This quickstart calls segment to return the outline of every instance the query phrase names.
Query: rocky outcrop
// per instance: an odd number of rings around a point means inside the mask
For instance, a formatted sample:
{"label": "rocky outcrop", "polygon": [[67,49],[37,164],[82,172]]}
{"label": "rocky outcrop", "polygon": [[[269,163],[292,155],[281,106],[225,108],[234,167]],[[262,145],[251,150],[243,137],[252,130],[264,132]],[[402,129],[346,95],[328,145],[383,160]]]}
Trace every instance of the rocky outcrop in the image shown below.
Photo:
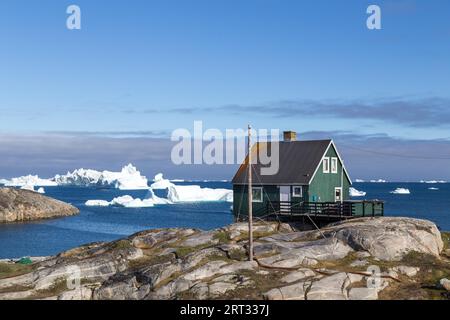
{"label": "rocky outcrop", "polygon": [[[66,300],[155,299],[208,299],[219,298],[309,300],[337,299],[348,300],[377,299],[391,288],[399,295],[399,283],[418,283],[421,275],[430,272],[417,266],[409,254],[413,252],[423,260],[438,259],[445,269],[448,261],[439,257],[443,244],[438,230],[431,222],[404,218],[369,218],[344,222],[327,227],[320,231],[296,232],[289,225],[274,223],[256,223],[255,228],[255,261],[247,261],[247,224],[240,223],[207,232],[191,229],[165,229],[145,231],[111,243],[96,243],[69,250],[58,255],[35,263],[31,268],[0,281],[0,299],[62,299]],[[433,261],[433,268],[439,265]]]}
{"label": "rocky outcrop", "polygon": [[65,203],[42,195],[31,191],[11,188],[0,188],[0,223],[11,222],[19,222],[67,216],[78,214],[79,210],[73,206]]}
{"label": "rocky outcrop", "polygon": [[407,253],[412,251],[439,256],[443,248],[443,242],[439,231],[435,224],[429,221],[409,218],[395,218],[381,217],[379,218],[370,220],[364,219],[357,219],[331,226],[322,231],[327,237],[333,236],[346,243],[355,250],[369,252],[372,256],[385,261],[396,260],[401,260]]}

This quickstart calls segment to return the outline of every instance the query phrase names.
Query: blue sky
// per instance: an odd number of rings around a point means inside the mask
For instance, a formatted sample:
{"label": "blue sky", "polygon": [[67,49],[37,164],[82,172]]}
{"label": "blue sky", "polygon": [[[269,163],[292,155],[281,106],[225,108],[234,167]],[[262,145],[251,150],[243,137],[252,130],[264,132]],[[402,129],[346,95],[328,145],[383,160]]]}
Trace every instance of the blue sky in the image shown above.
{"label": "blue sky", "polygon": [[[51,174],[81,166],[116,169],[122,163],[136,161],[148,175],[165,166],[163,153],[150,161],[145,154],[129,157],[118,147],[102,157],[86,158],[87,150],[98,150],[93,141],[130,146],[130,141],[121,138],[125,133],[154,141],[177,128],[192,128],[194,120],[204,120],[205,126],[219,129],[245,127],[248,122],[259,128],[293,129],[309,137],[332,137],[343,145],[369,149],[356,154],[349,148],[341,153],[348,156],[357,176],[370,178],[363,159],[373,161],[370,175],[395,179],[442,178],[450,179],[450,171],[443,161],[450,159],[450,3],[446,0],[421,1],[405,0],[390,1],[334,0],[305,1],[246,0],[82,1],[45,0],[41,1],[5,0],[0,3],[0,38],[2,42],[0,53],[0,149],[7,159],[0,163],[0,176],[30,173]],[[64,150],[49,148],[59,139],[66,139],[60,145],[68,147],[75,137],[80,139],[87,134],[97,139],[86,138],[69,160],[54,159]],[[71,4],[80,5],[82,13],[82,31],[66,30],[66,7]],[[366,28],[368,4],[378,4],[382,10],[382,30],[371,31]],[[199,177],[229,177],[234,168],[199,168],[194,174]],[[188,177],[193,171],[189,168],[167,167],[168,174]],[[386,155],[378,162],[370,153],[374,139],[378,139],[377,151]],[[419,162],[400,173],[396,168],[404,167],[404,156]],[[39,143],[35,139],[47,141],[37,152],[30,153]],[[435,171],[422,168],[431,161]],[[392,148],[401,155],[392,156]]]}

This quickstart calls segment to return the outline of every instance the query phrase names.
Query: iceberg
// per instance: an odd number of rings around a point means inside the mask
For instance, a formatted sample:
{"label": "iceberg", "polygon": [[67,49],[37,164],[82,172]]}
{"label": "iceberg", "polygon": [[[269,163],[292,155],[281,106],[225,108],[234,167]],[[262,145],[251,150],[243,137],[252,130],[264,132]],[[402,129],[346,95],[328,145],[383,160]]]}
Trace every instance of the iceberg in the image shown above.
{"label": "iceberg", "polygon": [[151,186],[151,190],[168,190],[168,194],[167,198],[171,203],[192,202],[218,202],[222,201],[231,202],[233,201],[233,194],[232,190],[226,189],[221,189],[203,188],[197,185],[176,185],[170,181],[166,179],[164,179],[163,174],[159,173],[154,177],[154,182]]}
{"label": "iceberg", "polygon": [[356,189],[352,187],[350,187],[350,196],[353,197],[362,197],[366,196],[367,193],[363,191],[359,191]]}
{"label": "iceberg", "polygon": [[61,186],[89,186],[110,187],[122,190],[133,190],[148,189],[148,182],[146,177],[141,175],[141,173],[131,164],[129,164],[122,168],[121,172],[117,172],[105,171],[101,172],[94,170],[78,169],[72,172],[69,172],[65,175],[58,175],[54,177],[54,181]]}
{"label": "iceberg", "polygon": [[432,190],[435,191],[440,189],[435,187],[431,187],[427,189],[430,190]]}
{"label": "iceberg", "polygon": [[174,186],[174,184],[169,180],[163,178],[163,174],[161,173],[160,173],[156,175],[153,181],[155,182],[151,185],[151,189],[154,190],[163,190],[168,189],[172,186]]}
{"label": "iceberg", "polygon": [[389,192],[392,194],[402,194],[407,195],[405,194],[410,194],[410,190],[405,188],[399,188],[395,189],[396,190]]}
{"label": "iceberg", "polygon": [[233,202],[233,191],[228,189],[223,189],[201,188],[200,186],[196,185],[178,186],[174,185],[169,187],[168,198],[171,202],[175,203],[186,202],[218,202],[222,201],[227,202]]}
{"label": "iceberg", "polygon": [[[149,192],[145,199],[134,198],[128,195],[115,198],[111,201],[99,200],[90,200],[85,203],[86,206],[120,206],[130,208],[152,207],[156,205],[165,205],[178,203],[197,202],[233,202],[233,191],[228,189],[223,189],[203,188],[197,185],[176,185],[163,177],[162,173],[155,175],[154,182],[149,189]],[[155,195],[154,190],[168,190],[167,198],[162,198]]]}
{"label": "iceberg", "polygon": [[121,207],[130,208],[141,208],[152,207],[159,204],[170,204],[170,201],[166,199],[157,197],[152,190],[149,190],[149,195],[144,199],[134,198],[129,195],[122,196],[114,198],[113,200],[109,202],[104,200],[89,200],[85,202],[85,206],[98,207],[117,206]]}
{"label": "iceberg", "polygon": [[383,179],[380,179],[376,180],[370,180],[371,183],[386,183],[387,181]]}
{"label": "iceberg", "polygon": [[89,200],[85,202],[86,207],[87,206],[98,207],[106,207],[110,205],[110,202],[109,202],[105,200]]}
{"label": "iceberg", "polygon": [[427,184],[443,184],[448,182],[444,180],[430,180],[428,181],[422,180],[419,182]]}
{"label": "iceberg", "polygon": [[39,193],[41,194],[45,194],[45,189],[42,187],[38,188],[38,190],[35,190],[35,186],[33,185],[27,185],[23,186],[19,189],[26,190]]}
{"label": "iceberg", "polygon": [[365,181],[366,180],[359,179],[355,179],[355,182],[358,183],[364,183]]}
{"label": "iceberg", "polygon": [[22,187],[29,186],[27,187],[33,186],[33,190],[35,186],[43,186],[41,187],[48,186],[57,186],[57,183],[49,179],[42,179],[38,177],[40,176],[34,175],[28,175],[26,176],[19,177],[15,178],[10,179],[12,180],[1,179],[0,183],[7,187]]}

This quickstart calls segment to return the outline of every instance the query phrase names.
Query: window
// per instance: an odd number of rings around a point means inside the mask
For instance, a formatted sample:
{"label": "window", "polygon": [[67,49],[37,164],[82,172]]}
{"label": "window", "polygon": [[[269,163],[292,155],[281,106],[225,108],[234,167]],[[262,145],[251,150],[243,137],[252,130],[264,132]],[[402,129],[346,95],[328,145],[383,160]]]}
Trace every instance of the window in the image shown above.
{"label": "window", "polygon": [[335,202],[339,202],[342,201],[342,188],[335,188]]}
{"label": "window", "polygon": [[323,173],[329,173],[330,171],[330,159],[331,158],[327,157],[323,159]]}
{"label": "window", "polygon": [[293,186],[293,197],[301,197],[303,196],[302,191],[302,186]]}
{"label": "window", "polygon": [[252,188],[252,201],[256,203],[260,203],[263,202],[263,188],[261,187],[254,187],[256,188]]}
{"label": "window", "polygon": [[334,158],[331,158],[331,172],[333,173],[337,173],[338,169],[338,159],[336,157],[332,157]]}

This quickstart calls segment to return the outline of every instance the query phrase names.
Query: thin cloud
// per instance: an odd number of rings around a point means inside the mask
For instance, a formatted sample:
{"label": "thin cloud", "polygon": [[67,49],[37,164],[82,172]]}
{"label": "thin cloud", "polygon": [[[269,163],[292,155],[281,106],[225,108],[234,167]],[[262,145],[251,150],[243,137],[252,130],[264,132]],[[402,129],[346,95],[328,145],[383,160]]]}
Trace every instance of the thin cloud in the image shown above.
{"label": "thin cloud", "polygon": [[[131,162],[149,178],[160,172],[171,178],[198,179],[231,179],[238,165],[189,165],[175,166],[171,160],[171,151],[174,143],[167,138],[140,137],[78,136],[46,134],[36,135],[0,135],[0,177],[6,178],[28,174],[38,174],[44,177],[49,177],[82,167],[100,170],[119,170],[124,165]],[[364,135],[349,131],[311,131],[298,134],[300,139],[315,139],[332,138],[336,143],[353,178],[371,179],[380,178],[396,181],[411,181],[439,179],[450,180],[450,140],[446,139],[423,140],[395,138],[383,133]]]}
{"label": "thin cloud", "polygon": [[258,105],[241,105],[235,104],[214,108],[185,108],[163,109],[152,109],[152,112],[181,113],[196,113],[200,114],[208,112],[223,113],[235,115],[252,114],[256,114],[280,118],[288,118],[295,114],[300,114],[304,117],[319,118],[334,118],[356,120],[381,121],[398,124],[409,127],[424,128],[439,126],[446,127],[450,125],[450,99],[440,98],[437,97],[411,100],[399,97],[390,99],[380,99],[373,101],[365,101],[361,100],[345,101],[286,100],[270,103]]}

